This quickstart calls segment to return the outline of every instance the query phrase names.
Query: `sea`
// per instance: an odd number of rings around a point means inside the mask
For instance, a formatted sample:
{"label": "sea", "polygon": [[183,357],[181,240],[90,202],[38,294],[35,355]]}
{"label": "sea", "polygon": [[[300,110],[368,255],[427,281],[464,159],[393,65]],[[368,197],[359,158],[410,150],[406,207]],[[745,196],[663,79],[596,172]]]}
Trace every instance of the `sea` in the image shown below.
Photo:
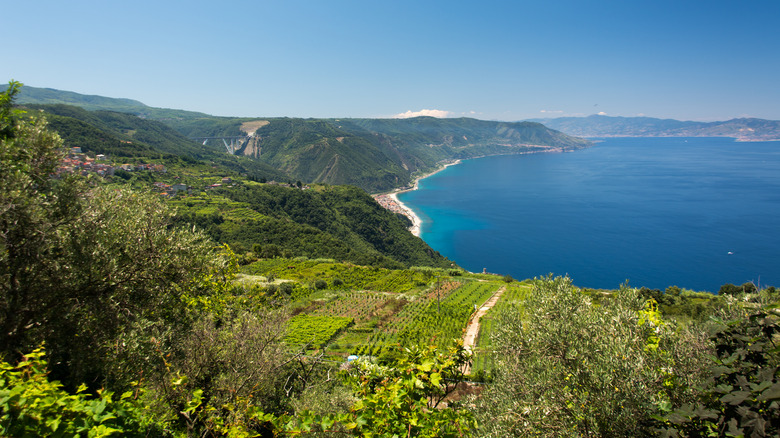
{"label": "sea", "polygon": [[613,289],[623,284],[663,290],[669,286],[716,293],[722,284],[753,282],[761,287],[780,286],[780,142],[739,142],[729,138],[598,138],[592,147],[571,152],[497,156],[466,160],[419,181],[418,189],[397,196],[422,219],[421,237],[434,249],[468,271],[509,275],[519,280],[547,275],[568,275],[578,287]]}

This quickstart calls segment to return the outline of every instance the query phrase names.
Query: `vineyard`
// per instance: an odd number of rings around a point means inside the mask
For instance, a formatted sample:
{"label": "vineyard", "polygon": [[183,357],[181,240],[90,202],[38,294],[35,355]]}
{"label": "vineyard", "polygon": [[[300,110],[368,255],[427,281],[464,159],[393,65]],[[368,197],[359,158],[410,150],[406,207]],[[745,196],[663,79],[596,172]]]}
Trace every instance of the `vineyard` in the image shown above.
{"label": "vineyard", "polygon": [[289,319],[285,340],[288,344],[299,345],[311,345],[317,347],[322,347],[342,330],[354,322],[351,318],[342,317],[299,315]]}
{"label": "vineyard", "polygon": [[[394,270],[340,263],[326,259],[317,260],[273,258],[261,260],[244,267],[245,279],[270,279],[292,281],[297,284],[297,288],[308,293],[293,294],[294,305],[301,312],[289,322],[287,342],[291,344],[308,345],[312,348],[324,348],[329,355],[345,357],[352,354],[376,356],[388,351],[391,346],[406,346],[435,344],[445,346],[462,338],[471,317],[500,287],[506,285],[508,289],[503,300],[514,301],[527,291],[527,286],[516,283],[508,285],[499,277],[456,272],[441,269],[421,268]],[[483,341],[489,343],[489,336],[480,336],[479,346]],[[484,319],[487,325],[493,323],[489,313]]]}
{"label": "vineyard", "polygon": [[486,372],[494,368],[493,360],[491,356],[492,346],[492,335],[495,321],[497,316],[508,307],[517,306],[522,300],[532,289],[532,284],[525,282],[521,283],[513,283],[508,286],[501,299],[480,321],[480,329],[476,344],[478,347],[475,351],[472,367],[472,372],[477,372],[482,371]]}
{"label": "vineyard", "polygon": [[346,353],[362,355],[378,355],[389,345],[448,344],[454,339],[460,339],[472,313],[499,288],[499,284],[468,281],[447,281],[425,293],[407,297],[396,294],[373,292],[349,292],[317,309],[313,314],[348,317],[353,318],[355,325],[346,331],[336,339],[336,350]]}

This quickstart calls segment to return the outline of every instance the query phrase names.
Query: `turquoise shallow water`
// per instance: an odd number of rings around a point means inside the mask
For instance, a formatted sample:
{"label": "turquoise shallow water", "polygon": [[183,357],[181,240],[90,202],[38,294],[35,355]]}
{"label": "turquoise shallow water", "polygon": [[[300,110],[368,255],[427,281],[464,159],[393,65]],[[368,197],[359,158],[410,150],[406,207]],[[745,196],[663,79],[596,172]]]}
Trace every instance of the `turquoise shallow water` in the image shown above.
{"label": "turquoise shallow water", "polygon": [[630,285],[663,289],[670,285],[715,292],[724,283],[744,284],[747,280],[780,287],[780,142],[739,142],[725,138],[630,138],[604,140],[587,149],[569,153],[504,156],[468,160],[420,181],[419,189],[398,196],[423,219],[422,238],[434,248],[468,270],[508,274],[519,279],[554,273],[570,275],[577,286],[613,289],[628,280]]}

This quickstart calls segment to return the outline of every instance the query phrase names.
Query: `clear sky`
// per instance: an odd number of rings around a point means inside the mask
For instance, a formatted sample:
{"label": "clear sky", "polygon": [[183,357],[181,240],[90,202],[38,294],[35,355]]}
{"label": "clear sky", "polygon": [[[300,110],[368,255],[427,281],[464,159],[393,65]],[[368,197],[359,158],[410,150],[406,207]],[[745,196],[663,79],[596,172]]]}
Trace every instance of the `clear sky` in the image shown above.
{"label": "clear sky", "polygon": [[150,106],[183,109],[227,116],[385,117],[428,110],[433,114],[503,120],[597,114],[659,117],[686,120],[725,120],[739,116],[780,120],[780,0],[521,1],[325,0],[232,1],[168,0],[53,0],[15,1],[1,0],[0,37],[4,47],[0,60],[0,82],[14,79],[29,85],[106,96],[136,99]]}

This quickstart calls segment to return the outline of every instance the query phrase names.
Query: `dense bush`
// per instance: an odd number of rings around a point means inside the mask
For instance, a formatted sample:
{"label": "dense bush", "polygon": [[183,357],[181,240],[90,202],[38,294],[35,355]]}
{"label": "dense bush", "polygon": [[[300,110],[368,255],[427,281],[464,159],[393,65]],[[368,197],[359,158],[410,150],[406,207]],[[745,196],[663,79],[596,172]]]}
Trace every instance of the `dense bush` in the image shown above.
{"label": "dense bush", "polygon": [[477,411],[484,436],[609,436],[618,437],[647,435],[651,433],[651,415],[664,405],[693,399],[693,388],[702,380],[703,342],[700,336],[679,331],[661,319],[652,301],[645,303],[633,289],[624,288],[598,306],[572,285],[570,279],[548,277],[538,281],[537,286],[519,306],[505,308],[494,328],[493,346],[497,349],[498,376],[479,402]]}
{"label": "dense bush", "polygon": [[146,414],[143,405],[135,400],[131,391],[118,397],[109,391],[99,391],[94,398],[85,393],[86,386],[82,385],[73,395],[65,391],[62,384],[56,381],[50,381],[47,375],[47,365],[43,349],[37,349],[25,356],[23,360],[15,365],[0,361],[0,435],[20,437],[25,436],[67,437],[80,436],[100,437],[111,436],[142,437],[163,434]]}
{"label": "dense bush", "polygon": [[677,406],[675,410],[657,418],[666,424],[658,431],[669,436],[734,436],[767,437],[780,435],[780,350],[777,339],[780,334],[780,327],[772,317],[762,311],[721,323],[712,335],[716,353],[709,367],[709,375],[697,402]]}

